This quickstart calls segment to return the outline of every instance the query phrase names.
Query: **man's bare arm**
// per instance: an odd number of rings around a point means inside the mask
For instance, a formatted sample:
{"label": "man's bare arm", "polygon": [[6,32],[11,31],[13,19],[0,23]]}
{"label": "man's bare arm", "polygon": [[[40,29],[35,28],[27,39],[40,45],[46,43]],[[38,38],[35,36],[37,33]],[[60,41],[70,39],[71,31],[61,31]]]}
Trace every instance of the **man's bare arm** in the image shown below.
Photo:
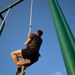
{"label": "man's bare arm", "polygon": [[28,38],[25,43],[24,45],[27,46],[30,44],[31,40],[32,39]]}

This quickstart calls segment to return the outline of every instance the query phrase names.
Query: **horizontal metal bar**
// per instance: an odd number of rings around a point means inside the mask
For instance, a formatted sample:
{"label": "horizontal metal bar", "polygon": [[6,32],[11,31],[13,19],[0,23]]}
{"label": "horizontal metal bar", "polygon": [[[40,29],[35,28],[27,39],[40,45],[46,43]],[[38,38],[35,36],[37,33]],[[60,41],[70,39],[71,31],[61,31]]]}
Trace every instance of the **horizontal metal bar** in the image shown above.
{"label": "horizontal metal bar", "polygon": [[10,5],[6,8],[0,12],[0,14],[1,14],[8,10],[8,9],[13,7],[23,1],[24,0],[19,0],[17,1],[11,5]]}

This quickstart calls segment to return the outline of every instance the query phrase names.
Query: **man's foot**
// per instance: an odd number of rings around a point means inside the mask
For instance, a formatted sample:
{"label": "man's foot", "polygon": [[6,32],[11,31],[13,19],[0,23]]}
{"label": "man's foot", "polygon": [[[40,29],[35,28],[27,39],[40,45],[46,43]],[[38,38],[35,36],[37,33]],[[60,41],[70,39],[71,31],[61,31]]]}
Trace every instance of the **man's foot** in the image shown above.
{"label": "man's foot", "polygon": [[16,75],[25,75],[25,72],[21,73],[23,72],[16,72]]}
{"label": "man's foot", "polygon": [[25,75],[25,72],[21,72],[20,75]]}
{"label": "man's foot", "polygon": [[18,72],[17,70],[16,75],[20,75],[21,72]]}

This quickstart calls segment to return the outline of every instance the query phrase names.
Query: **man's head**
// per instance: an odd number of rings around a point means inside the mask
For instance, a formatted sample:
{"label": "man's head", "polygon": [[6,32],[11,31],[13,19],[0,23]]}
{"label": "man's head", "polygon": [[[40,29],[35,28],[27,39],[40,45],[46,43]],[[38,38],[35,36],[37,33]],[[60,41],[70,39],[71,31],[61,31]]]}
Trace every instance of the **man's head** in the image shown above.
{"label": "man's head", "polygon": [[37,30],[35,34],[39,36],[42,36],[43,32],[42,30]]}

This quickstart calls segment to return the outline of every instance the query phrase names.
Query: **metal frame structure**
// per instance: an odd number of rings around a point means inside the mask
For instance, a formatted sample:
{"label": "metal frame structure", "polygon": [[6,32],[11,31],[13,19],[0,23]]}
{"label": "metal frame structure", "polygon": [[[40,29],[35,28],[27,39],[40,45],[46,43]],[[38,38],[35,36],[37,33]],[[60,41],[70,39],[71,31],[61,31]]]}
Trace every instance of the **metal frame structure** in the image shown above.
{"label": "metal frame structure", "polygon": [[[0,12],[0,17],[2,21],[2,24],[0,26],[0,37],[1,35],[5,25],[5,20],[7,16],[10,9],[18,4],[24,0],[17,0],[16,2],[10,5],[6,8]],[[5,11],[6,12],[7,10],[7,12],[4,18],[2,15]]]}
{"label": "metal frame structure", "polygon": [[48,0],[49,2],[49,4],[52,16],[54,23],[54,24],[56,31],[59,43],[61,50],[62,55],[64,62],[67,73],[67,75],[75,75],[75,40],[73,35],[68,24],[62,11],[57,1],[58,0]]}

